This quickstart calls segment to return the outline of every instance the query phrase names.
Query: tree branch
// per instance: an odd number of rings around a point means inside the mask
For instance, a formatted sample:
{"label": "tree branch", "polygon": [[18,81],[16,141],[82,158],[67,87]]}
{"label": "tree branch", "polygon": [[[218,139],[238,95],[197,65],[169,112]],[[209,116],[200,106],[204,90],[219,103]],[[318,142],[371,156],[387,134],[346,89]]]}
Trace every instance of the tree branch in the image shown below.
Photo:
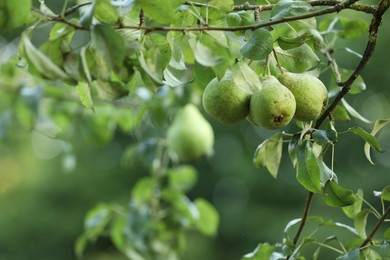
{"label": "tree branch", "polygon": [[390,208],[389,206],[382,216],[378,221],[375,226],[373,230],[372,231],[362,243],[360,246],[360,250],[362,250],[372,239],[375,234],[378,230],[381,225],[383,224],[387,217],[390,213]]}

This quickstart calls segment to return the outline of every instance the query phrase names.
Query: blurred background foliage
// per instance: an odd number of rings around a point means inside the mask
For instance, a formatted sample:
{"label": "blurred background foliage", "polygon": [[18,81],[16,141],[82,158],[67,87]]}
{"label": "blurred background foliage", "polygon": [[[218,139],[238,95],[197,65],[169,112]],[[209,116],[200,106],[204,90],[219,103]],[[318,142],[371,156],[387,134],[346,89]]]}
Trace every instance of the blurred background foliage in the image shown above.
{"label": "blurred background foliage", "polygon": [[[89,122],[82,116],[88,113],[76,100],[59,102],[54,108],[64,113],[79,110],[80,118],[72,123],[61,117],[56,118],[56,122],[68,127],[62,141],[52,138],[59,130],[49,123],[41,122],[35,131],[17,131],[18,125],[0,144],[0,259],[75,259],[74,243],[83,230],[84,217],[90,209],[100,203],[127,204],[131,189],[137,180],[147,175],[145,166],[138,163],[130,165],[121,157],[136,140],[136,136],[128,134],[120,128],[110,127],[109,117],[101,122]],[[223,125],[208,118],[213,125],[216,138],[214,155],[193,164],[199,172],[197,185],[188,193],[190,198],[202,197],[213,203],[220,215],[220,224],[216,238],[208,238],[189,231],[186,250],[182,253],[182,259],[237,259],[254,248],[260,242],[278,243],[283,234],[283,230],[288,221],[301,216],[307,193],[296,181],[295,172],[285,153],[278,180],[274,180],[265,170],[255,168],[252,163],[252,157],[257,145],[274,133],[258,128],[245,121],[235,125]],[[366,199],[379,208],[379,200],[373,196],[372,191],[382,189],[389,181],[390,153],[374,153],[375,166],[370,165],[363,155],[363,141],[354,135],[346,134],[341,136],[335,150],[335,170],[344,186],[353,190],[363,188]],[[390,117],[390,68],[388,47],[390,43],[390,30],[382,30],[378,39],[376,53],[362,74],[368,89],[360,95],[347,97],[348,102],[365,117],[371,120]],[[24,99],[14,102],[11,94],[2,91],[0,99],[0,126],[9,120],[10,115],[3,112],[12,107],[22,123],[31,120],[30,108],[37,106],[35,98],[44,95],[38,87],[34,93],[24,92]],[[85,259],[123,259],[108,239],[101,238],[93,245],[87,247]],[[15,50],[20,31],[1,31],[0,46],[0,60],[6,60]],[[316,196],[310,214],[349,222],[339,209],[326,207],[321,198]],[[341,66],[352,69],[356,66],[358,59],[346,52],[336,50],[335,55]],[[350,40],[341,40],[340,47],[345,46],[361,53],[364,49],[366,38]],[[96,137],[101,143],[95,143],[88,139],[88,129],[82,127],[91,123],[98,127],[109,127]],[[390,131],[387,127],[377,136],[384,150],[390,152]],[[62,8],[61,1],[45,1],[55,12]],[[13,69],[2,67],[1,77],[12,78]],[[390,14],[385,14],[383,23],[388,29],[390,24]],[[107,110],[107,115],[112,107],[101,104],[97,109]],[[348,128],[352,123],[339,123],[339,128]],[[373,126],[359,122],[368,132]],[[142,133],[148,136],[161,135],[161,132]],[[374,219],[369,219],[369,227],[373,227]],[[0,127],[0,137],[5,136]]]}

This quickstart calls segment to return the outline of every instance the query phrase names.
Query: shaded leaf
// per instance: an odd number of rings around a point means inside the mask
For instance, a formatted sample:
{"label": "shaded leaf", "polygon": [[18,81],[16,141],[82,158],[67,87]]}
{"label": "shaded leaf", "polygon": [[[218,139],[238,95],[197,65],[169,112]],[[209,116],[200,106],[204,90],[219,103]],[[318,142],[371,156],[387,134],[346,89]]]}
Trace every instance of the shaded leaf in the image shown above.
{"label": "shaded leaf", "polygon": [[195,184],[197,180],[197,172],[195,168],[191,166],[187,165],[181,165],[181,166],[174,168],[172,168],[167,171],[167,175],[169,179],[170,186],[175,189],[177,189],[181,191],[187,191],[191,189]]}
{"label": "shaded leaf", "polygon": [[207,201],[203,199],[196,199],[194,202],[199,212],[199,217],[197,220],[197,226],[201,233],[206,234],[204,235],[212,236],[216,235],[219,223],[219,215],[215,208]]}
{"label": "shaded leaf", "polygon": [[293,1],[289,0],[287,1],[282,1],[278,3],[272,8],[271,15],[271,19],[274,20],[280,19],[286,17],[299,15],[300,14],[304,14],[311,10],[312,6],[308,3],[303,1]]}
{"label": "shaded leaf", "polygon": [[340,186],[335,182],[331,180],[330,180],[325,183],[325,185],[323,191],[323,198],[326,204],[330,206],[339,207],[343,207],[351,205],[356,201],[356,197],[352,191],[344,188]]}
{"label": "shaded leaf", "polygon": [[233,79],[234,81],[237,86],[248,86],[252,93],[255,93],[261,90],[262,86],[260,80],[258,76],[245,62],[239,61],[232,67]]}
{"label": "shaded leaf", "polygon": [[390,228],[387,228],[384,233],[384,239],[386,240],[390,240]]}
{"label": "shaded leaf", "polygon": [[177,17],[176,9],[181,5],[183,1],[179,0],[172,0],[168,1],[162,0],[135,0],[136,4],[140,6],[144,11],[146,15],[150,17],[152,19],[161,23],[169,24],[170,23],[174,21]]}
{"label": "shaded leaf", "polygon": [[277,134],[266,140],[258,146],[255,152],[254,156],[253,161],[256,167],[266,167],[270,173],[275,179],[277,176],[279,167],[282,155],[282,149],[283,145],[282,134],[278,132]]}
{"label": "shaded leaf", "polygon": [[[390,119],[381,119],[383,120],[379,120],[375,121],[375,123],[372,132],[371,130],[371,135],[375,137],[376,134],[385,126],[390,122]],[[375,164],[372,161],[370,152],[370,148],[371,146],[369,142],[366,142],[364,146],[364,152],[366,157],[371,164]]]}
{"label": "shaded leaf", "polygon": [[347,122],[351,120],[346,109],[342,106],[341,105],[337,105],[332,112],[332,115],[335,121],[338,121]]}
{"label": "shaded leaf", "polygon": [[390,185],[388,186],[386,186],[382,191],[378,192],[379,191],[374,191],[374,195],[381,198],[381,199],[386,201],[390,201]]}
{"label": "shaded leaf", "polygon": [[260,29],[255,30],[249,40],[242,46],[240,50],[243,56],[249,59],[254,60],[260,60],[266,58],[268,54],[270,54],[272,50],[273,44],[273,38],[270,32],[264,29],[260,28]]}
{"label": "shaded leaf", "polygon": [[152,198],[153,196],[153,192],[155,185],[155,181],[150,177],[145,177],[138,181],[132,189],[131,194],[132,200],[139,205],[147,204]]}
{"label": "shaded leaf", "polygon": [[211,49],[198,40],[194,39],[196,38],[191,38],[190,43],[192,50],[193,50],[196,61],[202,65],[207,67],[211,67],[216,65],[222,62],[222,57],[218,56],[215,56],[215,54],[212,49]]}
{"label": "shaded leaf", "polygon": [[345,207],[342,208],[343,211],[346,216],[352,219],[354,219],[357,214],[361,211],[363,203],[363,199],[364,193],[363,195],[363,190],[359,189],[357,192],[357,198],[353,205],[352,205]]}
{"label": "shaded leaf", "polygon": [[[104,23],[110,24],[114,24],[117,23],[120,16],[119,13],[116,8],[113,7],[110,0],[97,0],[93,3],[95,3],[95,7],[94,14],[96,18],[100,21]],[[88,23],[88,13],[85,18],[84,16],[83,16],[85,20],[84,20],[87,25]]]}
{"label": "shaded leaf", "polygon": [[258,245],[253,252],[247,254],[242,257],[241,260],[262,260],[271,259],[271,256],[274,251],[276,247],[267,243],[263,243]]}
{"label": "shaded leaf", "polygon": [[364,239],[367,237],[366,232],[367,218],[370,211],[366,209],[361,211],[355,216],[354,223],[354,225],[360,237],[361,237]]}
{"label": "shaded leaf", "polygon": [[359,260],[359,255],[360,253],[359,248],[355,248],[342,255],[336,258],[338,260]]}
{"label": "shaded leaf", "polygon": [[366,123],[372,123],[371,121],[365,118],[358,113],[353,107],[349,105],[345,99],[342,99],[341,102],[344,107],[348,112],[351,116]]}
{"label": "shaded leaf", "polygon": [[84,82],[79,82],[77,86],[76,85],[76,90],[80,98],[81,103],[87,108],[90,109],[94,108],[93,107],[93,100],[92,100],[90,88],[88,83]]}
{"label": "shaded leaf", "polygon": [[292,49],[298,47],[302,45],[309,39],[312,37],[310,33],[306,32],[304,33],[294,37],[290,37],[280,36],[279,37],[277,40],[279,46],[284,50]]}
{"label": "shaded leaf", "polygon": [[349,128],[348,131],[363,138],[369,145],[377,151],[380,152],[382,152],[380,145],[377,139],[371,134],[370,134],[360,127],[351,127],[353,128]]}
{"label": "shaded leaf", "polygon": [[360,18],[356,19],[352,19],[345,17],[341,16],[339,18],[343,26],[344,31],[340,32],[340,36],[343,38],[349,39],[353,39],[358,38],[363,36],[367,33],[369,25],[369,23],[364,19]]}
{"label": "shaded leaf", "polygon": [[292,49],[286,50],[281,49],[280,47],[276,47],[275,50],[277,54],[278,59],[281,65],[289,71],[292,72],[299,73],[307,71],[314,67],[318,64],[320,60],[311,47],[307,44],[303,44],[300,46]]}
{"label": "shaded leaf", "polygon": [[309,191],[317,193],[321,192],[321,180],[320,168],[317,159],[314,154],[312,146],[310,141],[306,141],[299,144],[296,148],[296,156],[297,160],[296,171],[296,177],[299,182]]}

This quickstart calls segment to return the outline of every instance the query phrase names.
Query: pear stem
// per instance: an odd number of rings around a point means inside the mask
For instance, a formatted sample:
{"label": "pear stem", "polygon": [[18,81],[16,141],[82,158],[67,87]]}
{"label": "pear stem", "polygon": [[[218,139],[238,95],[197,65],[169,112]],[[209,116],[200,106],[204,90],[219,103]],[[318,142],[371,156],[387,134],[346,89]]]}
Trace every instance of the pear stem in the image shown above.
{"label": "pear stem", "polygon": [[279,61],[276,50],[275,49],[275,48],[272,49],[276,62],[278,67],[282,75],[284,72],[279,62]]}

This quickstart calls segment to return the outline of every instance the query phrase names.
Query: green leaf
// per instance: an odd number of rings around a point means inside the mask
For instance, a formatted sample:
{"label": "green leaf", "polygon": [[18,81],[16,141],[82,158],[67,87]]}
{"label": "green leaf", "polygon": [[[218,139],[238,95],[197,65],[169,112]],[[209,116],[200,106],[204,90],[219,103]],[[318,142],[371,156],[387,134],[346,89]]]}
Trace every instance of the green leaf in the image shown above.
{"label": "green leaf", "polygon": [[320,145],[333,144],[336,140],[335,136],[327,131],[323,130],[318,130],[316,129],[312,134],[312,136],[315,142]]}
{"label": "green leaf", "polygon": [[[96,18],[100,21],[107,24],[115,24],[117,23],[120,16],[119,13],[116,8],[115,8],[111,5],[110,0],[96,0],[95,3],[95,11],[94,13]],[[81,20],[87,22],[87,17],[83,16],[84,20]]]}
{"label": "green leaf", "polygon": [[208,4],[218,9],[223,11],[228,12],[233,10],[234,1],[232,0],[211,0]]}
{"label": "green leaf", "polygon": [[24,49],[24,53],[28,62],[30,71],[34,74],[38,74],[42,78],[54,80],[55,79],[70,80],[69,76],[60,68],[55,64],[46,56],[41,52],[34,47],[25,33],[22,36],[22,41]]}
{"label": "green leaf", "polygon": [[239,61],[232,67],[233,79],[236,85],[239,86],[248,86],[252,93],[255,93],[261,90],[262,86],[260,80],[258,76],[245,62],[241,61]]}
{"label": "green leaf", "polygon": [[275,50],[277,54],[278,59],[281,65],[289,71],[292,72],[299,73],[307,71],[314,67],[318,64],[320,60],[309,45],[303,44],[300,46],[292,49],[286,50],[281,49],[280,47],[276,47]]}
{"label": "green leaf", "polygon": [[108,142],[112,140],[116,128],[116,124],[114,118],[112,118],[112,112],[108,109],[95,106],[95,113],[92,115],[86,115],[83,119],[83,124],[79,127],[81,127],[81,133],[85,141],[90,144],[98,146],[107,144]]}
{"label": "green leaf", "polygon": [[182,165],[180,166],[175,168],[171,168],[167,171],[167,175],[169,179],[170,186],[174,189],[176,189],[185,192],[185,191],[189,191],[195,184],[197,180],[197,172],[195,168],[191,166],[187,165]]}
{"label": "green leaf", "polygon": [[199,212],[199,217],[197,220],[197,226],[201,233],[206,234],[204,235],[212,236],[216,235],[218,229],[219,221],[219,215],[215,208],[207,201],[203,199],[196,199],[195,202],[194,202]]}
{"label": "green leaf", "polygon": [[271,256],[274,251],[276,247],[267,243],[262,243],[257,246],[254,251],[245,255],[240,259],[243,260],[264,260],[271,259]]}
{"label": "green leaf", "polygon": [[335,121],[338,121],[347,122],[351,120],[346,109],[342,106],[341,105],[337,105],[332,112],[332,115]]}
{"label": "green leaf", "polygon": [[75,243],[75,247],[74,249],[77,257],[81,259],[86,248],[88,243],[88,238],[86,236],[82,235],[78,237]]}
{"label": "green leaf", "polygon": [[[383,120],[379,120],[375,121],[375,123],[372,132],[371,130],[371,135],[375,137],[376,134],[385,126],[390,122],[390,119],[381,119]],[[371,158],[370,150],[370,146],[371,147],[369,142],[366,142],[364,146],[364,152],[366,157],[371,164],[374,164]]]}
{"label": "green leaf", "polygon": [[216,76],[214,72],[211,67],[204,66],[197,62],[195,62],[194,65],[194,78],[195,82],[200,88],[203,92],[204,89],[212,79],[214,79]]}
{"label": "green leaf", "polygon": [[345,207],[342,208],[343,211],[346,216],[352,219],[354,219],[359,212],[361,211],[363,203],[363,199],[364,193],[363,195],[363,190],[359,189],[357,192],[357,198],[353,205],[352,205]]}
{"label": "green leaf", "polygon": [[252,60],[258,60],[265,59],[269,53],[271,53],[273,46],[273,38],[270,32],[264,29],[260,28],[260,29],[255,30],[250,38],[247,42],[247,43],[242,46],[240,50],[243,56]]}
{"label": "green leaf", "polygon": [[101,24],[97,24],[92,27],[91,36],[91,42],[94,47],[97,51],[103,58],[104,60],[111,69],[117,69],[122,67],[125,56],[125,47],[123,38],[109,26]]}
{"label": "green leaf", "polygon": [[85,232],[85,236],[91,241],[94,241],[104,232],[112,217],[112,209],[110,205],[104,204],[99,204],[88,212],[84,223]]}
{"label": "green leaf", "polygon": [[136,116],[130,108],[119,108],[121,109],[117,109],[115,116],[117,124],[121,130],[125,133],[127,133],[131,131],[135,126],[136,122]]}
{"label": "green leaf", "polygon": [[21,0],[17,1],[11,0],[2,0],[0,4],[0,29],[6,29],[10,30],[15,29],[24,25],[28,20],[28,19],[32,4],[32,0]]}
{"label": "green leaf", "polygon": [[192,49],[193,50],[196,61],[200,64],[207,67],[211,67],[216,65],[222,62],[222,57],[218,56],[215,56],[215,54],[212,49],[211,49],[200,41],[201,40],[196,40],[195,38],[191,38],[190,40],[190,44]]}
{"label": "green leaf", "polygon": [[[95,8],[96,2],[93,2],[83,11],[79,21],[80,25],[85,26],[83,27],[89,28],[92,23],[93,18],[95,14]],[[100,1],[100,5],[98,10],[99,12],[98,17],[99,15],[101,19],[102,18],[100,14],[102,6],[102,2],[104,6],[104,2]],[[110,19],[110,16],[108,15],[106,16],[104,16],[103,19],[108,19],[105,17],[109,17],[107,18]],[[118,19],[114,11],[114,13],[115,19]],[[115,23],[115,21],[114,21],[111,23]],[[108,8],[113,8],[111,7],[110,7]],[[99,2],[98,0],[97,2]]]}
{"label": "green leaf", "polygon": [[358,113],[353,107],[349,105],[345,99],[342,99],[341,102],[344,107],[348,112],[351,116],[366,123],[372,123],[371,121],[365,118]]}
{"label": "green leaf", "polygon": [[80,98],[81,103],[87,108],[89,109],[93,109],[93,100],[92,100],[90,88],[88,83],[84,82],[79,82],[77,86],[76,85],[76,90]]}
{"label": "green leaf", "polygon": [[360,127],[351,127],[353,128],[349,128],[348,131],[363,138],[372,148],[379,152],[382,152],[382,150],[378,141],[372,134],[370,134]]}
{"label": "green leaf", "polygon": [[271,11],[271,19],[273,20],[277,20],[286,17],[294,16],[307,13],[312,8],[310,4],[306,2],[302,1],[294,1],[288,0],[286,1],[281,1],[274,6]]}
{"label": "green leaf", "polygon": [[299,182],[309,191],[317,193],[321,192],[321,183],[320,178],[321,180],[320,168],[317,159],[314,155],[312,145],[309,140],[299,144],[296,148],[296,156],[297,160],[296,171],[296,177]]}
{"label": "green leaf", "polygon": [[281,49],[286,50],[296,48],[304,44],[307,40],[311,38],[311,34],[307,32],[304,33],[294,37],[290,37],[280,36],[279,36],[278,40],[277,38],[278,44],[281,48]]}
{"label": "green leaf", "polygon": [[[351,86],[351,88],[349,92],[347,93],[352,94],[356,94],[354,95],[361,93],[361,92],[366,90],[366,85],[361,75],[359,75],[354,81]],[[354,71],[341,68],[339,68],[339,72],[341,77],[340,80],[343,82],[347,80],[352,74],[353,72]],[[329,84],[330,88],[335,92],[337,91],[338,92],[340,88],[336,83],[336,80],[333,76]]]}
{"label": "green leaf", "polygon": [[288,151],[289,155],[294,167],[296,166],[297,158],[296,153],[296,149],[298,145],[300,142],[300,134],[295,134],[291,139],[288,146]]}
{"label": "green leaf", "polygon": [[338,260],[359,260],[359,255],[360,253],[359,248],[355,248],[342,255],[336,258]]}
{"label": "green leaf", "polygon": [[364,36],[368,31],[369,23],[364,19],[352,19],[345,17],[339,17],[344,29],[339,35],[343,38],[350,39],[355,39]]}
{"label": "green leaf", "polygon": [[366,209],[361,211],[355,216],[354,223],[354,225],[360,237],[361,237],[364,239],[367,237],[366,232],[367,218],[370,211]]}
{"label": "green leaf", "polygon": [[387,228],[384,233],[384,237],[382,237],[386,240],[390,240],[390,228]]}
{"label": "green leaf", "polygon": [[352,191],[344,188],[340,186],[335,182],[331,180],[330,180],[325,183],[325,185],[323,191],[323,198],[326,204],[330,206],[337,207],[343,207],[351,205],[356,201],[356,197]]}
{"label": "green leaf", "polygon": [[135,0],[136,4],[140,6],[144,11],[146,15],[150,17],[151,19],[161,23],[168,24],[174,21],[177,17],[176,9],[181,5],[183,1],[179,0],[172,0],[168,1],[162,0]]}
{"label": "green leaf", "polygon": [[111,225],[110,232],[110,236],[111,240],[117,249],[118,249],[123,252],[124,250],[126,241],[125,240],[125,231],[127,227],[127,222],[125,218],[116,218]]}
{"label": "green leaf", "polygon": [[153,192],[155,185],[156,185],[154,180],[150,177],[145,177],[137,181],[131,192],[131,196],[133,201],[135,202],[139,205],[142,205],[147,203],[151,200],[153,196]]}
{"label": "green leaf", "polygon": [[374,191],[374,195],[380,197],[381,197],[381,199],[386,201],[390,201],[390,185],[388,186],[386,186],[382,191],[378,192],[379,191]]}
{"label": "green leaf", "polygon": [[266,167],[267,169],[274,178],[277,178],[278,171],[282,155],[283,139],[282,133],[278,133],[266,140],[258,146],[255,152],[254,156],[253,161],[256,167]]}

